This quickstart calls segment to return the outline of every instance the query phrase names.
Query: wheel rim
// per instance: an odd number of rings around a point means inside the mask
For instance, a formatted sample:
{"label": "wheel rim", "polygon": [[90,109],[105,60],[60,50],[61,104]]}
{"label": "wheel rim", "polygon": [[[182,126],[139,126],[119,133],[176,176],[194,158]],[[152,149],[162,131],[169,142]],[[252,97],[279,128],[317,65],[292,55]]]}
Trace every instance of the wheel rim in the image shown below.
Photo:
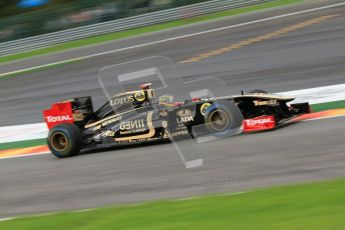
{"label": "wheel rim", "polygon": [[224,131],[228,126],[230,122],[230,120],[228,114],[224,111],[220,110],[216,110],[212,112],[211,112],[209,116],[209,118],[210,124],[213,129],[217,131]]}
{"label": "wheel rim", "polygon": [[69,144],[68,138],[67,138],[65,134],[60,132],[57,132],[53,134],[51,138],[51,144],[53,148],[57,151],[61,151],[59,152],[66,150]]}

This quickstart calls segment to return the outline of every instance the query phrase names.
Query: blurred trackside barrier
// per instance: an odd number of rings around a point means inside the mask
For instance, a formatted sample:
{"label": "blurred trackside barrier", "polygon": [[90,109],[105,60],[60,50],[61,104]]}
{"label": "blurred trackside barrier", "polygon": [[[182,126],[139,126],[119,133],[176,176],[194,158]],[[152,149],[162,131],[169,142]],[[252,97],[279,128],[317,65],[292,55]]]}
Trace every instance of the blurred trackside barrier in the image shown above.
{"label": "blurred trackside barrier", "polygon": [[94,24],[60,31],[36,36],[16,40],[0,43],[0,56],[9,55],[34,50],[80,39],[116,32],[162,23],[176,20],[198,16],[219,11],[233,9],[247,6],[257,4],[273,1],[274,0],[213,0],[205,2],[181,7],[180,7],[154,12],[131,17]]}
{"label": "blurred trackside barrier", "polygon": [[[199,3],[209,1],[207,0],[75,0],[71,1],[65,0],[44,0],[47,2],[44,5],[36,7],[18,7],[18,1],[11,0],[0,0],[0,43],[54,32],[84,26],[143,14]],[[21,2],[34,2],[38,0],[21,0]]]}

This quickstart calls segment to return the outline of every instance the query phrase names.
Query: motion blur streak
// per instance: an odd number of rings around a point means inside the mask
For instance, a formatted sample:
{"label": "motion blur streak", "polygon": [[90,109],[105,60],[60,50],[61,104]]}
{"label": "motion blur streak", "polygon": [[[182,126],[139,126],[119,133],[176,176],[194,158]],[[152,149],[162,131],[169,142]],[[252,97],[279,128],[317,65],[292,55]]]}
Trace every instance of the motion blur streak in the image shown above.
{"label": "motion blur streak", "polygon": [[181,63],[187,63],[192,62],[199,61],[203,59],[222,54],[226,52],[229,52],[233,50],[241,48],[248,45],[252,45],[256,43],[268,40],[287,33],[292,32],[296,30],[305,28],[305,27],[313,25],[336,17],[340,15],[341,14],[334,14],[332,15],[322,16],[320,17],[304,21],[304,22],[296,24],[290,26],[273,32],[262,35],[249,39],[241,41],[241,42],[218,49],[204,53],[201,54],[195,57],[185,60],[178,62]]}

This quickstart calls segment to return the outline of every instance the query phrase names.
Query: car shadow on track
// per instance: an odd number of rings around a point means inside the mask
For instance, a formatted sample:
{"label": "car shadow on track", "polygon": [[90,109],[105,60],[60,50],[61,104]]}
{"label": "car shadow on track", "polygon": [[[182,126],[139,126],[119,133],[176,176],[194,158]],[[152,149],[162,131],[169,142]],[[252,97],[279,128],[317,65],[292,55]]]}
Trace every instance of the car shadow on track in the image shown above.
{"label": "car shadow on track", "polygon": [[84,149],[76,156],[91,154],[104,152],[108,152],[116,150],[121,150],[132,149],[140,147],[140,148],[145,147],[161,145],[170,143],[172,142],[168,141],[158,140],[160,141],[146,142],[139,143],[123,144],[106,146],[92,147],[85,149]]}

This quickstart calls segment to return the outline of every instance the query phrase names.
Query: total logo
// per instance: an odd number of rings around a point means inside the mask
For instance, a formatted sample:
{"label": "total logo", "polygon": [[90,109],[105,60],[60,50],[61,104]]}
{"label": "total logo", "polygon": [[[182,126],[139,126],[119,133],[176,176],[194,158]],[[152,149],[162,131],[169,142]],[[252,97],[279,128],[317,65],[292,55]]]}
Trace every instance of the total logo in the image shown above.
{"label": "total logo", "polygon": [[265,124],[274,122],[275,121],[271,118],[265,118],[261,119],[251,119],[245,120],[246,124],[249,126],[263,125]]}
{"label": "total logo", "polygon": [[47,122],[56,122],[69,121],[74,119],[68,115],[64,115],[66,116],[51,116],[45,117],[47,120]]}

